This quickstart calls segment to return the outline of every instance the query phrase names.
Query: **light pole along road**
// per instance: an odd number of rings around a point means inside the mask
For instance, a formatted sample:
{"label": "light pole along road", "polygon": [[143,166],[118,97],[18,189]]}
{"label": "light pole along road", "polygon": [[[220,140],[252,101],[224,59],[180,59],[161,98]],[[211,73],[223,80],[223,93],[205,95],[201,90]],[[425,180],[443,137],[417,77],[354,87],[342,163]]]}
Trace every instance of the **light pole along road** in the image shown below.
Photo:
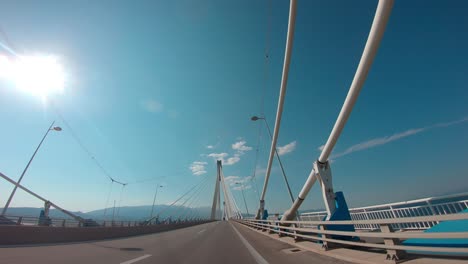
{"label": "light pole along road", "polygon": [[58,126],[54,127],[55,121],[53,121],[49,128],[47,130],[45,134],[37,147],[29,161],[23,171],[19,179],[16,183],[14,188],[2,211],[1,215],[5,215],[6,212],[13,198],[15,193],[25,174],[34,158],[38,151],[48,134],[51,130],[57,131],[61,131],[63,129],[62,128]]}
{"label": "light pole along road", "polygon": [[157,196],[158,190],[158,188],[162,188],[164,186],[162,185],[157,184],[155,193],[153,201],[152,208],[150,216],[150,219],[154,218],[153,217],[154,208]]}
{"label": "light pole along road", "polygon": [[247,216],[249,216],[248,206],[247,205],[244,192],[244,184],[240,182],[236,182],[237,185],[241,185],[240,187],[242,192],[243,200],[245,205]]}
{"label": "light pole along road", "polygon": [[[289,183],[286,176],[282,162],[278,153],[277,148],[274,149],[279,164],[281,169],[284,180],[286,184],[291,201],[294,202],[294,197],[291,190]],[[270,128],[266,119],[265,118],[265,117],[252,116],[251,119],[252,121],[263,120],[267,128],[268,134],[269,132],[270,139],[273,139],[273,136],[271,132]]]}

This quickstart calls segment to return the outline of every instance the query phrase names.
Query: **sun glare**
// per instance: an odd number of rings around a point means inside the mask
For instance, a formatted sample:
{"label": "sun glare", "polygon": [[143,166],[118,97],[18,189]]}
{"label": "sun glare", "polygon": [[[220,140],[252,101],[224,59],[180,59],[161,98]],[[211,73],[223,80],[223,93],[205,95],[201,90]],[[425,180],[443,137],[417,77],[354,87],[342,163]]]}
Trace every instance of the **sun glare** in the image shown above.
{"label": "sun glare", "polygon": [[5,79],[13,84],[18,89],[37,96],[45,97],[50,94],[55,93],[60,93],[63,91],[65,83],[65,76],[63,68],[56,57],[49,55],[21,56],[12,59],[5,56],[0,56],[0,78]]}

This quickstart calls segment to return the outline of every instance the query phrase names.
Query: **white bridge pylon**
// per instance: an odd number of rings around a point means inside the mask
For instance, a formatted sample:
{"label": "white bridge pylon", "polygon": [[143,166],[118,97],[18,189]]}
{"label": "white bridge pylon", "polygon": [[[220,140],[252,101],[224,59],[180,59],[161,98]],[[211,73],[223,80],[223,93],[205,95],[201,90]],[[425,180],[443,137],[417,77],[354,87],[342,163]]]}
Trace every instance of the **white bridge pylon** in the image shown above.
{"label": "white bridge pylon", "polygon": [[[327,214],[327,220],[329,220],[336,210],[335,201],[336,196],[333,188],[332,175],[328,159],[346,124],[369,72],[381,41],[393,6],[394,0],[379,0],[367,41],[355,74],[344,103],[333,128],[319,158],[313,163],[313,167],[303,187],[291,206],[283,215],[281,219],[282,222],[293,220],[296,216],[298,210],[315,182],[318,181],[321,187],[322,194]],[[265,178],[258,211],[255,218],[260,219],[264,218],[265,198],[271,171],[272,163],[278,137],[286,92],[290,64],[292,53],[296,15],[297,4],[297,0],[290,0],[290,6],[288,22],[288,29],[286,39],[286,45],[279,97],[274,130]]]}
{"label": "white bridge pylon", "polygon": [[[240,210],[231,192],[230,188],[226,184],[222,168],[222,164],[221,160],[217,160],[217,173],[216,178],[215,189],[214,193],[211,214],[211,220],[226,220],[234,218],[237,219],[241,219],[243,218]],[[223,210],[221,210],[221,189],[222,187],[223,195]]]}

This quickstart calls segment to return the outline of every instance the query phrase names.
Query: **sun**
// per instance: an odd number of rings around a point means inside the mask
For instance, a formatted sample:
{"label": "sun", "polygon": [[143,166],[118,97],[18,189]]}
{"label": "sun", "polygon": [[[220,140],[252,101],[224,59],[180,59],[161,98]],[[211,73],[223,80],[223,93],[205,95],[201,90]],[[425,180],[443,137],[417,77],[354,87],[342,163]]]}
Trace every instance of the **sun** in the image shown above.
{"label": "sun", "polygon": [[65,75],[64,70],[57,57],[49,55],[16,56],[12,58],[0,55],[0,78],[5,79],[13,84],[18,89],[33,95],[44,97],[51,94],[58,93],[62,93],[65,85]]}

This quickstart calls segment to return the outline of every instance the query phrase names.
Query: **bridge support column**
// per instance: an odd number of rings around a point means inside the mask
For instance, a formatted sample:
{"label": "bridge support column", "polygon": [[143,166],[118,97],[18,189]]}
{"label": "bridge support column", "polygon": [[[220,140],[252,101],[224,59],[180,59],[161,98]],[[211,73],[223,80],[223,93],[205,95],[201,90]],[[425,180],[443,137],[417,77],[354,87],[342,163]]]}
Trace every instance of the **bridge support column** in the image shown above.
{"label": "bridge support column", "polygon": [[[326,143],[323,147],[322,151],[318,159],[314,164],[314,168],[311,172],[298,197],[294,202],[290,209],[284,213],[282,220],[293,220],[297,211],[313,185],[317,179],[319,179],[328,214],[327,218],[331,218],[331,212],[335,211],[334,204],[334,193],[332,188],[331,175],[328,162],[329,158],[334,147],[344,128],[366,79],[376,54],[381,41],[393,6],[394,0],[379,0],[368,38],[357,69],[352,82],[347,96],[333,128]],[[267,177],[264,185],[267,185]]]}
{"label": "bridge support column", "polygon": [[[386,262],[393,263],[397,263],[403,259],[406,255],[406,251],[400,250],[387,249],[386,260]],[[395,245],[399,245],[400,243],[398,239],[394,238],[385,238],[384,241],[385,245],[393,246]],[[393,233],[393,229],[391,225],[389,224],[381,224],[380,227],[382,233]]]}
{"label": "bridge support column", "polygon": [[51,220],[49,216],[50,206],[51,208],[51,202],[49,201],[45,201],[44,205],[44,209],[41,213],[40,217],[39,218],[39,223],[37,223],[41,226],[50,226],[51,222]]}
{"label": "bridge support column", "polygon": [[221,166],[222,168],[221,160],[218,160],[217,163],[217,172],[215,188],[211,213],[211,220],[215,220],[217,215],[218,207],[220,207],[220,191],[221,171]]}
{"label": "bridge support column", "polygon": [[45,217],[49,217],[49,213],[51,204],[50,201],[46,201],[44,204],[44,215]]}
{"label": "bridge support column", "polygon": [[[324,251],[327,251],[329,248],[329,242],[327,241],[322,240],[322,245],[321,249]],[[322,225],[318,228],[322,231],[325,231],[326,230],[326,226]],[[330,237],[325,234],[322,234],[322,237],[327,238],[328,238]]]}

